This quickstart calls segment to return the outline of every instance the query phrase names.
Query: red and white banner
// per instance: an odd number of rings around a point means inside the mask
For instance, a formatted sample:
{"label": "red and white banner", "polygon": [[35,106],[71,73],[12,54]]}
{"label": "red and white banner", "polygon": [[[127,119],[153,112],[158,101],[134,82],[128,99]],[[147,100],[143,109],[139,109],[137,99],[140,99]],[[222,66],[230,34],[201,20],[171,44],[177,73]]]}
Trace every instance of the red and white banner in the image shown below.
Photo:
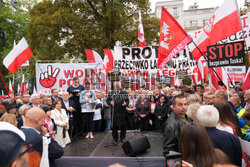
{"label": "red and white banner", "polygon": [[25,78],[23,73],[22,75],[22,79],[21,86],[20,93],[23,94],[25,90]]}
{"label": "red and white banner", "polygon": [[88,63],[92,63],[101,62],[103,61],[101,57],[96,51],[89,49],[84,49],[87,57]]}
{"label": "red and white banner", "polygon": [[139,46],[144,47],[145,47],[145,42],[144,33],[142,21],[141,15],[141,11],[139,9],[139,19],[138,34]]}
{"label": "red and white banner", "polygon": [[248,71],[243,83],[242,87],[242,91],[243,89],[244,91],[250,89],[250,68],[248,68]]}
{"label": "red and white banner", "polygon": [[107,72],[111,71],[114,67],[113,64],[114,60],[113,56],[114,58],[114,51],[109,49],[103,49],[105,56],[103,61],[103,65],[106,72]]}
{"label": "red and white banner", "polygon": [[49,94],[51,93],[51,89],[57,89],[61,92],[65,91],[71,84],[72,86],[73,78],[74,77],[78,77],[79,79],[80,84],[84,84],[87,80],[91,85],[91,89],[95,90],[97,89],[101,89],[105,90],[105,85],[104,85],[106,77],[106,73],[102,71],[103,67],[102,68],[102,63],[41,63],[37,63],[36,66],[36,86],[38,93],[45,94]]}
{"label": "red and white banner", "polygon": [[15,73],[23,64],[25,62],[30,59],[33,55],[33,54],[25,38],[23,37],[19,43],[15,46],[14,47],[6,57],[4,58],[3,63],[8,70],[12,73]]}
{"label": "red and white banner", "polygon": [[168,11],[163,7],[162,8],[161,18],[160,33],[159,45],[158,58],[158,68],[162,70],[169,61],[177,54],[186,47],[186,46],[191,40],[191,39],[185,31]]}
{"label": "red and white banner", "polygon": [[[207,52],[207,46],[213,45],[218,42],[236,33],[242,29],[239,15],[239,11],[236,0],[225,0],[221,7],[220,7],[210,19],[209,21],[201,31],[198,35],[197,38],[193,39],[194,43],[199,47],[197,48],[192,42],[189,46],[190,49],[197,62],[201,56]],[[201,50],[202,54],[200,52]]]}

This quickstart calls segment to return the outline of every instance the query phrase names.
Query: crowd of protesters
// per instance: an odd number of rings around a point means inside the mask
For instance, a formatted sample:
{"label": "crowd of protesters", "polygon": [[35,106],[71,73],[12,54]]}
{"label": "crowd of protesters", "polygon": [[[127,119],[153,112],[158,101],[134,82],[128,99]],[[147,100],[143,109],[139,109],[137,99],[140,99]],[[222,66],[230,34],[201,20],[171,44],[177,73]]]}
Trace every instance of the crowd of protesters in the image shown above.
{"label": "crowd of protesters", "polygon": [[[114,90],[108,92],[97,90],[91,90],[90,83],[86,82],[85,85],[80,85],[78,77],[74,77],[72,85],[65,92],[60,92],[55,89],[51,89],[51,95],[47,95],[31,94],[25,93],[21,95],[11,95],[8,97],[0,96],[0,120],[11,124],[22,130],[26,136],[28,128],[34,129],[40,136],[36,139],[39,143],[35,150],[42,155],[41,136],[46,135],[53,139],[49,146],[49,153],[50,166],[55,166],[54,159],[60,158],[63,154],[63,147],[65,147],[76,137],[82,137],[90,140],[94,138],[94,132],[108,132],[112,130],[113,144],[117,146],[118,138],[118,130],[121,130],[120,140],[123,144],[126,139],[126,130],[143,131],[155,131],[164,133],[163,150],[163,154],[166,155],[171,151],[181,152],[183,161],[183,164],[187,166],[206,166],[210,167],[213,164],[233,164],[239,166],[248,166],[248,157],[243,152],[240,143],[240,139],[250,142],[250,89],[246,91],[241,91],[239,83],[235,88],[231,88],[227,91],[222,89],[214,91],[207,84],[191,86],[174,86],[170,87],[164,86],[160,88],[156,86],[149,90],[141,88],[137,90],[127,89],[123,89],[119,82],[114,83]],[[1,158],[1,164],[6,160]]]}

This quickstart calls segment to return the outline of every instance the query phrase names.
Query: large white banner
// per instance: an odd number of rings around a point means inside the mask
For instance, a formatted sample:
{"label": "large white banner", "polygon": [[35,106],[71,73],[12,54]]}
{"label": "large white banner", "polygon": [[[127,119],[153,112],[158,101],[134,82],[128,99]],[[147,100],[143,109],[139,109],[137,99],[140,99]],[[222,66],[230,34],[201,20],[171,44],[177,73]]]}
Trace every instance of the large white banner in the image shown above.
{"label": "large white banner", "polygon": [[188,75],[193,75],[191,74],[197,73],[196,61],[194,60],[190,54],[190,52],[186,49],[183,50],[167,63],[167,64],[163,70],[159,70],[157,66],[158,58],[158,46],[147,46],[143,48],[141,47],[115,47],[114,50],[115,54],[114,59],[114,68],[121,71],[123,76],[130,76],[130,75],[138,77],[143,77],[148,76],[151,74],[158,76],[156,77],[167,76],[175,76],[176,71],[188,70],[187,71]]}
{"label": "large white banner", "polygon": [[42,94],[49,94],[51,93],[51,89],[58,89],[60,93],[66,91],[69,86],[72,85],[73,77],[78,77],[79,79],[80,84],[83,84],[88,81],[91,85],[91,89],[96,89],[100,90],[105,88],[105,78],[106,74],[102,72],[102,64],[92,63],[36,63],[36,87],[38,92]]}

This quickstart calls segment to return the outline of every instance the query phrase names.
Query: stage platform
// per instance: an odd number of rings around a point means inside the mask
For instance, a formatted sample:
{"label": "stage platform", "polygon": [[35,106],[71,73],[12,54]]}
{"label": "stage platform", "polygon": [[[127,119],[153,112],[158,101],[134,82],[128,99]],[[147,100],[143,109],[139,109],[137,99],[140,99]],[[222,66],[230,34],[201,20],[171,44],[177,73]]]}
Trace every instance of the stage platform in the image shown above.
{"label": "stage platform", "polygon": [[[72,156],[103,157],[124,157],[128,156],[124,154],[122,147],[122,143],[118,141],[118,145],[114,146],[112,143],[113,141],[111,132],[102,132],[98,133],[94,133],[94,139],[87,139],[79,137],[73,139],[71,144],[66,145],[64,156]],[[149,140],[151,147],[143,154],[139,155],[139,157],[160,156],[162,156],[163,148],[162,150],[163,137],[163,133],[157,132],[137,132],[129,131],[126,135],[126,140],[129,140],[138,138],[141,136],[147,136]]]}
{"label": "stage platform", "polygon": [[80,166],[97,167],[108,167],[113,164],[117,164],[123,165],[119,167],[142,167],[140,166],[149,167],[165,167],[165,159],[162,155],[163,150],[162,147],[163,137],[163,133],[159,132],[140,132],[128,131],[126,136],[126,140],[136,139],[142,136],[147,136],[149,140],[151,147],[146,152],[141,154],[136,157],[128,157],[124,152],[122,148],[122,144],[120,141],[116,147],[112,143],[113,141],[111,132],[106,132],[94,133],[94,139],[86,139],[81,137],[77,137],[73,139],[71,143],[66,146],[64,156],[56,161],[57,166],[64,167]]}

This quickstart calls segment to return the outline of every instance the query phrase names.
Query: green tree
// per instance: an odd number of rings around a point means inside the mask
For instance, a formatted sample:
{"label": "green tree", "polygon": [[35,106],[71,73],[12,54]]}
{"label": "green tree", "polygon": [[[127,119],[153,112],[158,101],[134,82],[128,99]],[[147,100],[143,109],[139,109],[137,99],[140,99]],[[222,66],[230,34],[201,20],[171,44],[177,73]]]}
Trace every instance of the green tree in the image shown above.
{"label": "green tree", "polygon": [[149,0],[139,0],[135,1],[131,0],[80,0],[73,1],[69,0],[57,0],[53,1],[49,0],[44,0],[33,7],[29,12],[31,19],[29,23],[29,33],[28,37],[31,42],[30,45],[32,49],[40,60],[61,60],[67,58],[81,58],[85,61],[84,49],[93,49],[103,55],[102,49],[113,49],[117,41],[126,46],[137,46],[138,44],[137,36],[138,28],[138,14],[139,8],[142,12],[142,15],[146,41],[147,46],[157,42],[160,22],[159,19],[149,17],[150,7]]}
{"label": "green tree", "polygon": [[[0,61],[3,62],[4,57],[8,54],[13,47],[14,41],[14,39],[17,43],[21,38],[28,35],[28,15],[27,17],[28,11],[23,7],[26,6],[22,3],[25,1],[5,0],[0,0]],[[11,72],[10,74],[3,64],[0,67],[0,69],[2,72],[5,79],[12,78]],[[5,90],[3,84],[2,79],[0,79],[1,80],[0,89]]]}

